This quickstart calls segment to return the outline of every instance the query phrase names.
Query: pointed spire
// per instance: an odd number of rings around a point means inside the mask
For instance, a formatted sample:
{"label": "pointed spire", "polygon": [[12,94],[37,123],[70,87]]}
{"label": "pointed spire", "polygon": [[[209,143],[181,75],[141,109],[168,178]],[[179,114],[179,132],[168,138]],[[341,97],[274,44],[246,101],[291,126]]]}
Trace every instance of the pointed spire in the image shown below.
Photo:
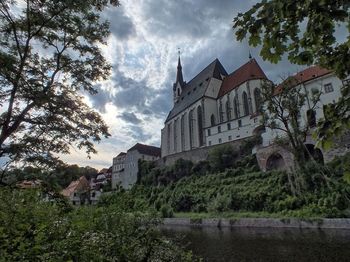
{"label": "pointed spire", "polygon": [[174,83],[180,83],[180,84],[182,87],[184,82],[183,81],[182,68],[181,64],[180,55],[181,53],[179,48],[178,55],[179,55],[178,58],[178,62],[177,71],[176,82]]}
{"label": "pointed spire", "polygon": [[252,56],[250,50],[249,51],[249,60],[252,60]]}

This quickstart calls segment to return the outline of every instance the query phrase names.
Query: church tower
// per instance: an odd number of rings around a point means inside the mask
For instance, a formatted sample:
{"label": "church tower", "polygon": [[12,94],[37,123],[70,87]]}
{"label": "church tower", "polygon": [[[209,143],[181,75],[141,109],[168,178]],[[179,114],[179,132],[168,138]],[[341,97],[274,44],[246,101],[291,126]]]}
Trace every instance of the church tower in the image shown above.
{"label": "church tower", "polygon": [[185,82],[183,81],[182,68],[180,58],[180,54],[179,54],[177,70],[176,80],[174,84],[173,85],[173,92],[174,104],[177,102],[182,92],[184,85],[185,87]]}

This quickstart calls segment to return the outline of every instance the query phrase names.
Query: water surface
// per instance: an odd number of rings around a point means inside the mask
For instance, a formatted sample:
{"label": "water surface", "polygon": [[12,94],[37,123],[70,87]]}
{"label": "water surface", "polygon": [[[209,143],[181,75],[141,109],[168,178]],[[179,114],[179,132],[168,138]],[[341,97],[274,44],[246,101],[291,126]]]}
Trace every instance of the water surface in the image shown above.
{"label": "water surface", "polygon": [[188,249],[193,251],[194,254],[204,258],[204,261],[309,261],[350,261],[350,230],[329,230],[274,228],[225,228],[221,229],[214,227],[167,226],[163,226],[161,230],[165,235],[178,241]]}

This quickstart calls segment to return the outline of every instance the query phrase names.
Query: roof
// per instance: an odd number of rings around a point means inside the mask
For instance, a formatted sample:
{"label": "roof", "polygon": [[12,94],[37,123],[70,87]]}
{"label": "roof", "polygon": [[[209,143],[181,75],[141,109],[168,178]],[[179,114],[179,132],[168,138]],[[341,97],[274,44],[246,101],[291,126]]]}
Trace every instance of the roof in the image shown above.
{"label": "roof", "polygon": [[332,73],[332,71],[321,67],[317,65],[308,68],[299,72],[283,81],[281,84],[277,85],[276,89],[275,90],[275,94],[279,94],[281,91],[282,86],[286,84],[290,85],[295,86],[302,84],[311,80],[316,79],[325,75]]}
{"label": "roof", "polygon": [[37,179],[35,180],[24,180],[16,184],[16,186],[22,189],[36,188],[40,187],[40,186],[42,183],[42,181]]}
{"label": "roof", "polygon": [[78,180],[72,181],[69,185],[69,186],[62,190],[61,193],[62,195],[68,197],[73,193],[79,190],[84,189],[84,187],[87,188],[89,187],[89,184],[85,176],[81,176]]}
{"label": "roof", "polygon": [[124,152],[122,152],[118,154],[117,157],[123,156],[127,154]]}
{"label": "roof", "polygon": [[178,101],[170,112],[166,120],[166,122],[200,99],[205,95],[205,92],[209,83],[210,78],[215,77],[213,78],[221,79],[221,75],[227,75],[226,71],[218,59],[216,59],[212,62],[205,68],[183,87],[182,92],[178,100]]}
{"label": "roof", "polygon": [[260,79],[267,79],[266,75],[265,74],[255,59],[252,59],[243,65],[225,78],[220,89],[218,97],[221,97],[242,84],[247,81],[249,80]]}
{"label": "roof", "polygon": [[161,153],[161,149],[158,147],[146,145],[138,143],[132,147],[128,150],[128,152],[131,151],[136,150],[141,154],[155,156],[160,157]]}

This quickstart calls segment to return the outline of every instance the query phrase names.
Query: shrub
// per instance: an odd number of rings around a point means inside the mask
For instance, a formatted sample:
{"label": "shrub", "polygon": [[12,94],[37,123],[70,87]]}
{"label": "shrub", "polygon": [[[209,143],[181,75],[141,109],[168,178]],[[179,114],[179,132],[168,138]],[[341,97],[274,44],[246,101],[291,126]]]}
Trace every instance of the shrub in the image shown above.
{"label": "shrub", "polygon": [[226,169],[227,168],[233,167],[237,158],[239,154],[238,152],[234,150],[232,146],[228,144],[224,145],[218,146],[209,151],[209,157],[208,155],[209,161],[211,166],[214,171],[222,171]]}

